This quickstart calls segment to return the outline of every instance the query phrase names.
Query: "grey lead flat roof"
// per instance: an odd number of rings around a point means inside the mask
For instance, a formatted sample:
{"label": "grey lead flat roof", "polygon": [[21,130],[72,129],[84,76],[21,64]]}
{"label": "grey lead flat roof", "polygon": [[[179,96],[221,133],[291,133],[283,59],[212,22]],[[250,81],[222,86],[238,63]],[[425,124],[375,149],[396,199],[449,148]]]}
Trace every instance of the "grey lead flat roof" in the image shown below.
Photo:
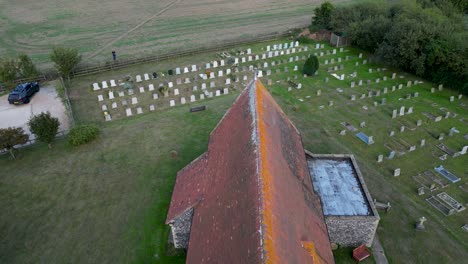
{"label": "grey lead flat roof", "polygon": [[367,200],[359,182],[351,161],[349,158],[339,159],[315,158],[307,158],[308,164],[315,191],[320,195],[322,201],[324,216],[348,216],[371,215]]}

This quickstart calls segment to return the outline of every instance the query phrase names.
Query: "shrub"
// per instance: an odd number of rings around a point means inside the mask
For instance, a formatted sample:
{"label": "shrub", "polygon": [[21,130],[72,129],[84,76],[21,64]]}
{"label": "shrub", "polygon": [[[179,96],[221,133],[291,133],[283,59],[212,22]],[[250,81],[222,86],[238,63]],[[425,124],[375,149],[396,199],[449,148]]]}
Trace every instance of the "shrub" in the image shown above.
{"label": "shrub", "polygon": [[23,128],[19,127],[18,128],[8,127],[9,128],[0,129],[0,149],[6,149],[10,154],[12,159],[15,159],[14,150],[14,146],[16,145],[20,145],[24,144],[28,141],[29,137],[24,131]]}
{"label": "shrub", "polygon": [[98,127],[94,125],[80,125],[71,129],[69,134],[68,136],[68,140],[71,145],[76,146],[88,143],[95,139],[99,134],[100,131]]}
{"label": "shrub", "polygon": [[37,139],[48,144],[49,148],[51,148],[51,143],[54,139],[58,131],[58,129],[60,124],[59,119],[51,116],[50,112],[42,112],[42,113],[34,116],[29,120],[28,125],[32,133],[36,135]]}
{"label": "shrub", "polygon": [[313,55],[314,56],[310,56],[306,61],[303,68],[303,73],[310,76],[315,74],[319,67],[319,64],[317,56]]}

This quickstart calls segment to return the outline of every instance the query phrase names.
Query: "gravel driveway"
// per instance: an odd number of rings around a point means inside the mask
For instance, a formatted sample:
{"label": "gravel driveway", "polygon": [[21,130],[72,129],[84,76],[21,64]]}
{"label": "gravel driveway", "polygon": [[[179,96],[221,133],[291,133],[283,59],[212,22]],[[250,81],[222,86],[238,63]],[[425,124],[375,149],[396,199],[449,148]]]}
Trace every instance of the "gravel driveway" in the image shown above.
{"label": "gravel driveway", "polygon": [[50,111],[51,115],[58,118],[60,122],[59,131],[68,131],[70,126],[69,118],[67,114],[66,109],[61,99],[58,95],[55,87],[48,85],[40,87],[40,91],[33,96],[29,104],[19,105],[10,105],[8,102],[8,95],[0,96],[0,128],[15,127],[22,127],[26,133],[30,134],[30,139],[32,139],[31,134],[28,128],[27,123],[31,116],[39,114],[42,112]]}

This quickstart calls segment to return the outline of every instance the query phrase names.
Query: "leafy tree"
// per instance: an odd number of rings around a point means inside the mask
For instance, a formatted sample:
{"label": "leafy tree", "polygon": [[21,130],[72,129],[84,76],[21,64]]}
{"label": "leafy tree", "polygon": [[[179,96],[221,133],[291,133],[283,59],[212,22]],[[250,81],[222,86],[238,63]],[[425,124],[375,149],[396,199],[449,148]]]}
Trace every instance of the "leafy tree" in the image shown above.
{"label": "leafy tree", "polygon": [[319,62],[317,56],[313,55],[306,60],[306,61],[303,68],[303,74],[306,74],[310,76],[314,75],[317,70],[318,70],[319,66]]}
{"label": "leafy tree", "polygon": [[0,149],[5,149],[9,152],[12,159],[15,159],[16,157],[14,153],[14,146],[24,144],[28,141],[29,137],[24,131],[23,128],[17,127],[19,128],[7,127],[9,128],[0,129]]}
{"label": "leafy tree", "polygon": [[50,55],[50,58],[55,64],[56,69],[60,72],[63,76],[68,77],[73,69],[81,60],[81,56],[78,51],[78,50],[74,48],[56,47],[55,47]]}
{"label": "leafy tree", "polygon": [[391,26],[391,20],[387,17],[382,15],[374,18],[370,18],[357,22],[351,23],[349,26],[348,35],[351,39],[353,44],[363,49],[368,51],[373,52],[377,49],[384,39],[386,33],[390,30]]}
{"label": "leafy tree", "polygon": [[38,71],[33,63],[31,59],[28,55],[24,54],[20,54],[18,58],[19,58],[19,63],[18,61],[19,67],[19,73],[21,77],[26,78],[30,78],[35,77],[38,75]]}
{"label": "leafy tree", "polygon": [[323,28],[327,29],[331,29],[330,23],[331,19],[331,14],[335,7],[330,2],[326,1],[321,4],[321,6],[314,9],[314,16],[312,19],[312,25]]}
{"label": "leafy tree", "polygon": [[6,59],[0,62],[0,80],[4,82],[13,82],[16,78],[18,71],[18,62],[14,59]]}
{"label": "leafy tree", "polygon": [[48,144],[49,148],[51,148],[51,143],[54,139],[57,133],[60,124],[58,118],[52,117],[50,112],[42,112],[41,114],[33,116],[29,121],[28,125],[32,133],[36,135],[37,139]]}

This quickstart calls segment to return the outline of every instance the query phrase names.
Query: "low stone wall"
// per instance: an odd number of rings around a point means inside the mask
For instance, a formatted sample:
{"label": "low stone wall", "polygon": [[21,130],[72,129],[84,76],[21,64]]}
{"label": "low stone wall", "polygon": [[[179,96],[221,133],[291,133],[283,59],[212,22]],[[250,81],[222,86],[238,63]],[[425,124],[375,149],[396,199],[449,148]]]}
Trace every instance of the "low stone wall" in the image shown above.
{"label": "low stone wall", "polygon": [[352,247],[358,246],[362,244],[366,244],[366,246],[370,247],[374,238],[375,234],[379,221],[379,217],[373,216],[326,216],[325,219],[329,234],[330,242],[335,243],[341,246]]}
{"label": "low stone wall", "polygon": [[193,208],[184,213],[173,221],[170,224],[172,235],[172,244],[173,242],[175,248],[183,248],[187,249],[188,247],[189,240],[191,228],[192,219],[193,215]]}

